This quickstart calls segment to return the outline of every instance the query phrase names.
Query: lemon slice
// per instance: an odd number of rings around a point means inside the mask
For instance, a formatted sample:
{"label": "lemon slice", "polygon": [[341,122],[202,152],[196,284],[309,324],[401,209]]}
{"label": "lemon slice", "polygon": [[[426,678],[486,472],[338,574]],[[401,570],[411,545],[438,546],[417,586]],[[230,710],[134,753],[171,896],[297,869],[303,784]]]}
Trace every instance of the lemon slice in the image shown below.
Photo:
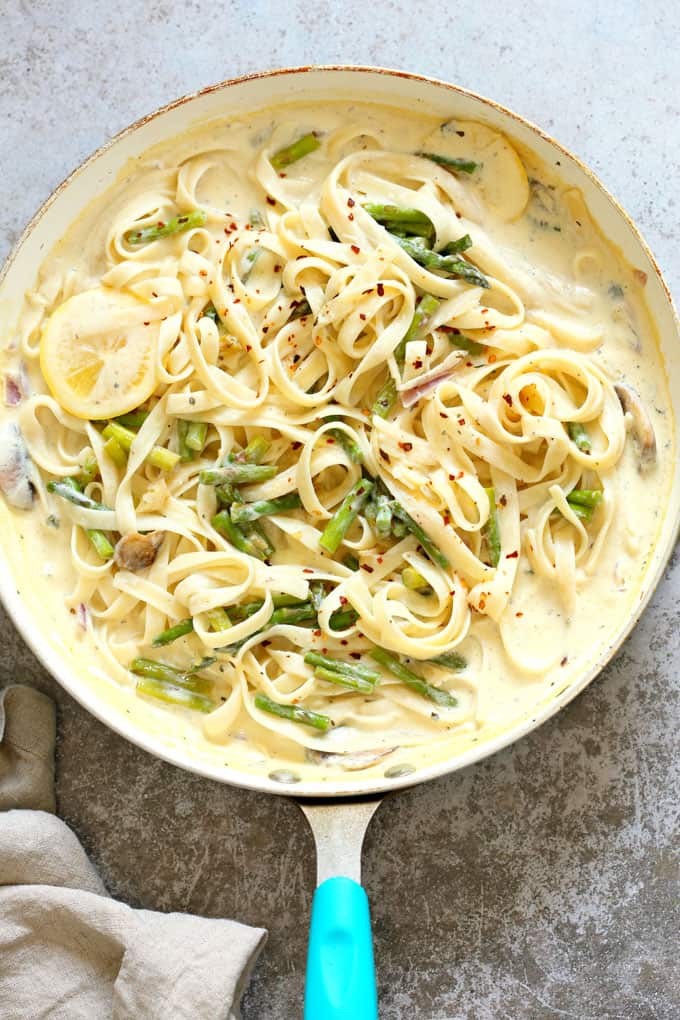
{"label": "lemon slice", "polygon": [[103,288],[95,288],[71,297],[56,308],[43,328],[40,351],[40,362],[43,375],[51,392],[62,408],[81,419],[103,419],[119,416],[137,407],[151,395],[156,385],[156,359],[161,311],[129,294]]}
{"label": "lemon slice", "polygon": [[[526,171],[518,154],[508,140],[500,133],[478,122],[455,120],[443,124],[424,140],[421,147],[423,151],[454,158],[470,159],[481,164],[469,180],[479,187],[486,203],[504,221],[513,221],[522,214],[527,204],[530,194]],[[461,174],[461,179],[466,179],[467,175]]]}

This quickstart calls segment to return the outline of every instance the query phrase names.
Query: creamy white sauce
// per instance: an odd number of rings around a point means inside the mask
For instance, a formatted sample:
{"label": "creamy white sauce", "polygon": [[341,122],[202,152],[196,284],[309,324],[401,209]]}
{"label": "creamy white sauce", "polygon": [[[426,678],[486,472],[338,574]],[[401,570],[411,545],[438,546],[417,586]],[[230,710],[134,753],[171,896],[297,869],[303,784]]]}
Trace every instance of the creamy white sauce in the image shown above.
{"label": "creamy white sauce", "polygon": [[[438,728],[428,742],[396,752],[357,778],[405,761],[419,766],[450,757],[507,730],[539,710],[594,664],[635,608],[646,569],[658,536],[669,489],[673,457],[672,414],[661,358],[639,280],[596,229],[577,191],[565,189],[554,172],[525,150],[520,155],[531,185],[528,206],[515,220],[505,216],[520,199],[507,153],[485,134],[468,131],[459,137],[460,154],[484,164],[481,176],[463,183],[468,192],[472,240],[486,238],[493,256],[505,265],[532,321],[559,338],[565,316],[577,322],[585,337],[602,329],[604,340],[589,357],[611,381],[624,380],[637,390],[652,419],[658,447],[658,465],[642,476],[635,441],[629,434],[622,457],[608,477],[616,497],[615,511],[594,572],[578,590],[572,610],[567,610],[558,585],[534,573],[526,555],[521,554],[510,602],[502,617],[504,644],[495,621],[473,612],[467,638],[459,646],[470,662],[453,687],[464,709],[462,722]],[[350,149],[339,138],[335,154],[323,149],[290,168],[283,185],[308,205],[318,203],[322,185],[338,158],[374,139],[383,148],[397,152],[425,151],[437,142],[438,123],[382,107],[327,103],[322,106],[288,107],[235,121],[210,124],[163,145],[132,162],[115,186],[79,219],[41,267],[38,291],[47,299],[96,286],[108,267],[106,256],[112,222],[149,190],[167,191],[168,172],[199,152],[219,151],[227,156],[202,176],[194,194],[202,205],[230,211],[238,222],[267,201],[252,169],[256,151],[266,144],[271,152],[311,129],[335,137],[345,127]],[[65,608],[76,582],[66,521],[58,529],[45,522],[52,509],[42,495],[30,512],[15,511],[0,502],[4,546],[22,596],[35,613],[36,622],[109,711],[132,719],[142,730],[161,737],[168,748],[189,745],[197,760],[265,773],[276,767],[291,767],[304,778],[333,778],[339,766],[309,763],[298,745],[240,713],[222,744],[205,739],[197,716],[135,697],[133,677],[113,673],[87,630],[76,606]],[[4,350],[2,370],[16,372],[24,360],[32,393],[46,391],[37,360],[26,357],[26,346],[36,348],[36,334],[30,330],[36,303],[27,302],[23,320],[24,350]],[[419,725],[414,717],[411,731],[375,732],[375,748],[407,744]],[[337,731],[326,738],[329,752],[343,747]],[[18,409],[6,407],[2,419],[14,422]],[[503,174],[511,181],[504,194]]]}

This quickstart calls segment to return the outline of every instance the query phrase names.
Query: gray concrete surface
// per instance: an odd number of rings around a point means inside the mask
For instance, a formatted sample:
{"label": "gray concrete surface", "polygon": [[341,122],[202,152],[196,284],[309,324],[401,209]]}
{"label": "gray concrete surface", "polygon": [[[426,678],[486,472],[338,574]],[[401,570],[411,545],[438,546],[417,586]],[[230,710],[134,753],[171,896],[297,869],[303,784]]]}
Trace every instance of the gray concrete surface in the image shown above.
{"label": "gray concrete surface", "polygon": [[[667,1020],[680,1016],[678,953],[678,701],[680,564],[675,560],[638,628],[609,669],[570,707],[520,744],[462,773],[395,797],[383,805],[371,826],[365,851],[365,882],[372,900],[383,1020],[541,1020],[545,1018]],[[176,96],[229,76],[267,67],[313,62],[372,63],[434,74],[494,97],[552,132],[593,167],[639,223],[677,293],[680,276],[676,195],[680,159],[678,40],[680,20],[676,3],[619,2],[443,4],[376,1],[200,4],[196,1],[39,3],[3,0],[0,41],[0,256],[4,255],[38,204],[87,153],[134,119]],[[165,910],[187,910],[265,925],[272,934],[244,1002],[244,1020],[289,1020],[300,1015],[307,919],[314,876],[313,843],[294,804],[217,786],[156,761],[106,730],[56,687],[3,617],[0,681],[24,679],[53,694],[60,706],[59,799],[61,813],[80,835],[113,893],[136,905]]]}

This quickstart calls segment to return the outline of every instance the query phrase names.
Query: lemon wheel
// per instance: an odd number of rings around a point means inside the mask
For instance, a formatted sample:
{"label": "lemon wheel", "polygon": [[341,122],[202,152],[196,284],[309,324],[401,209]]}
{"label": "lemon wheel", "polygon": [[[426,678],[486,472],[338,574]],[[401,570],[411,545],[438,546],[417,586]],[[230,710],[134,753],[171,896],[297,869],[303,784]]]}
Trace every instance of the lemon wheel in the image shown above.
{"label": "lemon wheel", "polygon": [[156,385],[156,357],[161,311],[129,294],[103,288],[95,288],[71,297],[56,308],[43,328],[40,351],[40,362],[43,375],[52,394],[63,408],[78,418],[95,420],[115,417],[136,408],[151,395]]}

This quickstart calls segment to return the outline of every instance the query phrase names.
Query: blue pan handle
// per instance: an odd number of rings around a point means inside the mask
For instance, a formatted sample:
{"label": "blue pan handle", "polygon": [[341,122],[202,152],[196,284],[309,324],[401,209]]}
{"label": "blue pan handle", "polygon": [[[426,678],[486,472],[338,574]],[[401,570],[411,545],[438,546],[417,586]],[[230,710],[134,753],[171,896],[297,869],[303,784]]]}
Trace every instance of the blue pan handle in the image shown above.
{"label": "blue pan handle", "polygon": [[335,877],[325,880],[316,890],[313,901],[307,967],[304,1020],[378,1020],[377,996],[368,898],[362,886],[349,877]]}

